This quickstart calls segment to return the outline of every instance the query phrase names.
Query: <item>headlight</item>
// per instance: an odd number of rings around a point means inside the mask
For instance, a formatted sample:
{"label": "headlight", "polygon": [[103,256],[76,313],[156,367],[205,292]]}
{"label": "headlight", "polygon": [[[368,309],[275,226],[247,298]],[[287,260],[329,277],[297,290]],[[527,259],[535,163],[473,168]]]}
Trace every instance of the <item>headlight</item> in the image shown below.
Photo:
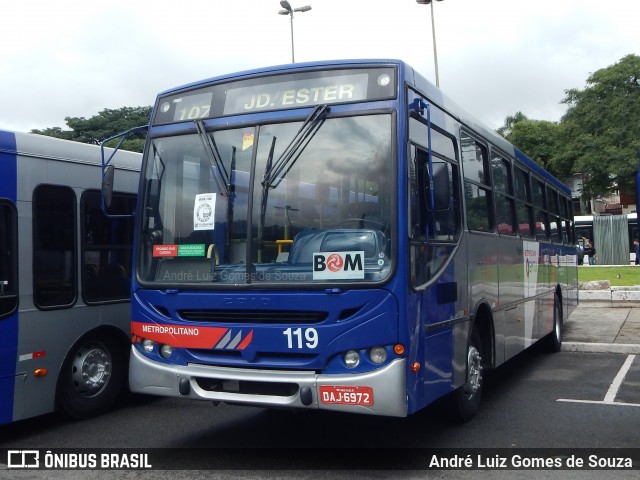
{"label": "headlight", "polygon": [[155,343],[152,340],[146,339],[144,341],[143,339],[142,345],[145,352],[150,353],[153,351]]}
{"label": "headlight", "polygon": [[172,346],[164,344],[164,345],[161,346],[160,350],[160,354],[163,358],[167,359],[171,356],[172,352]]}
{"label": "headlight", "polygon": [[375,364],[381,364],[385,362],[387,358],[387,353],[385,348],[380,346],[371,348],[369,352],[369,357],[371,361]]}
{"label": "headlight", "polygon": [[360,356],[358,352],[354,350],[349,350],[351,351],[346,352],[344,356],[344,361],[347,367],[350,368],[354,368],[359,365],[360,360]]}

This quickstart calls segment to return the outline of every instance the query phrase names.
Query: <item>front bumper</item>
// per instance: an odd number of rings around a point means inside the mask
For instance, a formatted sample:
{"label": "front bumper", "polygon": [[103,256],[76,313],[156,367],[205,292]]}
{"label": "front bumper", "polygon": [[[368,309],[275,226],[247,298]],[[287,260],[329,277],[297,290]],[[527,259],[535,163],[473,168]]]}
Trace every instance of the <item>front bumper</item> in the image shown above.
{"label": "front bumper", "polygon": [[[150,360],[142,354],[133,346],[130,359],[129,380],[131,392],[256,406],[318,409],[376,415],[403,417],[407,415],[406,372],[406,359],[396,359],[388,365],[371,372],[349,375],[325,375],[307,371],[283,371],[220,367],[195,364],[184,366],[168,365]],[[321,386],[364,387],[372,388],[373,400],[370,405],[356,405],[337,403],[325,403],[318,397]]]}

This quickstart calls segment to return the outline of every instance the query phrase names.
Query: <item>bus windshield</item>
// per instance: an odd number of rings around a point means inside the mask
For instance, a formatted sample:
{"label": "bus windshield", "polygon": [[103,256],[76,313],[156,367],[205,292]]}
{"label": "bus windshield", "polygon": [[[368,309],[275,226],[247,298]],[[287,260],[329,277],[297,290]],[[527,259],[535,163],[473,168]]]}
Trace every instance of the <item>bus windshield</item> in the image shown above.
{"label": "bus windshield", "polygon": [[380,282],[387,278],[392,268],[391,235],[396,193],[393,182],[392,115],[388,113],[334,118],[326,118],[326,110],[316,109],[307,121],[253,125],[236,128],[212,130],[197,122],[197,132],[153,139],[147,151],[144,174],[143,242],[138,253],[137,272],[140,282],[168,285],[224,286],[255,284],[345,283]]}

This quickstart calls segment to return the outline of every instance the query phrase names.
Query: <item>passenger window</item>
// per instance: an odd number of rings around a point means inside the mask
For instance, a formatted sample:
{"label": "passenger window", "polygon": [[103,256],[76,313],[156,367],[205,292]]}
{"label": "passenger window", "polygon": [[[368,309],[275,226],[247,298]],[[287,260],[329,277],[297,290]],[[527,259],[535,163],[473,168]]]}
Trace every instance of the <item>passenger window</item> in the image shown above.
{"label": "passenger window", "polygon": [[536,237],[539,239],[548,240],[550,237],[549,221],[548,221],[546,192],[544,183],[540,180],[534,179],[532,183],[533,185],[533,201],[535,209],[536,231]]}
{"label": "passenger window", "polygon": [[17,215],[14,203],[4,200],[0,200],[0,318],[10,315],[17,309],[18,299],[17,236]]}
{"label": "passenger window", "polygon": [[547,191],[548,195],[549,220],[551,241],[555,243],[562,243],[563,241],[562,236],[563,232],[561,224],[558,200],[558,192],[548,187]]}
{"label": "passenger window", "polygon": [[503,235],[515,235],[517,231],[515,217],[515,198],[513,192],[512,169],[510,161],[504,159],[499,155],[494,152],[492,155],[492,164],[493,176],[496,199],[496,219],[498,232]]}
{"label": "passenger window", "polygon": [[487,150],[485,146],[481,144],[462,131],[460,138],[462,154],[464,178],[464,188],[466,203],[466,211],[467,225],[470,231],[492,232],[494,228],[493,199],[489,170]]}
{"label": "passenger window", "polygon": [[533,237],[535,234],[533,219],[533,209],[531,201],[531,193],[528,173],[525,172],[519,168],[515,168],[516,201],[517,219],[521,236],[528,237]]}
{"label": "passenger window", "polygon": [[69,307],[75,302],[76,296],[76,199],[74,191],[70,188],[50,185],[43,185],[36,188],[33,195],[33,261],[34,300],[39,309]]}

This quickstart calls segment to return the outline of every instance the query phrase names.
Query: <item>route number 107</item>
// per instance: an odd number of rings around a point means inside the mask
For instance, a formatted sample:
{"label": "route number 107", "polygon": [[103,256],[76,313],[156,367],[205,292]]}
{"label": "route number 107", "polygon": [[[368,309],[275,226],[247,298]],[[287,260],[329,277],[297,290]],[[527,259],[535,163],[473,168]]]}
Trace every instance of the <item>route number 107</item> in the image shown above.
{"label": "route number 107", "polygon": [[285,336],[287,340],[287,348],[291,349],[296,348],[303,349],[303,337],[305,341],[304,344],[307,348],[313,349],[318,346],[318,334],[315,328],[307,328],[303,331],[300,327],[296,329],[288,328],[282,332]]}
{"label": "route number 107", "polygon": [[177,109],[175,116],[177,121],[183,121],[188,119],[190,120],[202,118],[206,118],[209,114],[210,109],[210,105],[204,105],[200,106],[194,105],[187,110],[187,108]]}

